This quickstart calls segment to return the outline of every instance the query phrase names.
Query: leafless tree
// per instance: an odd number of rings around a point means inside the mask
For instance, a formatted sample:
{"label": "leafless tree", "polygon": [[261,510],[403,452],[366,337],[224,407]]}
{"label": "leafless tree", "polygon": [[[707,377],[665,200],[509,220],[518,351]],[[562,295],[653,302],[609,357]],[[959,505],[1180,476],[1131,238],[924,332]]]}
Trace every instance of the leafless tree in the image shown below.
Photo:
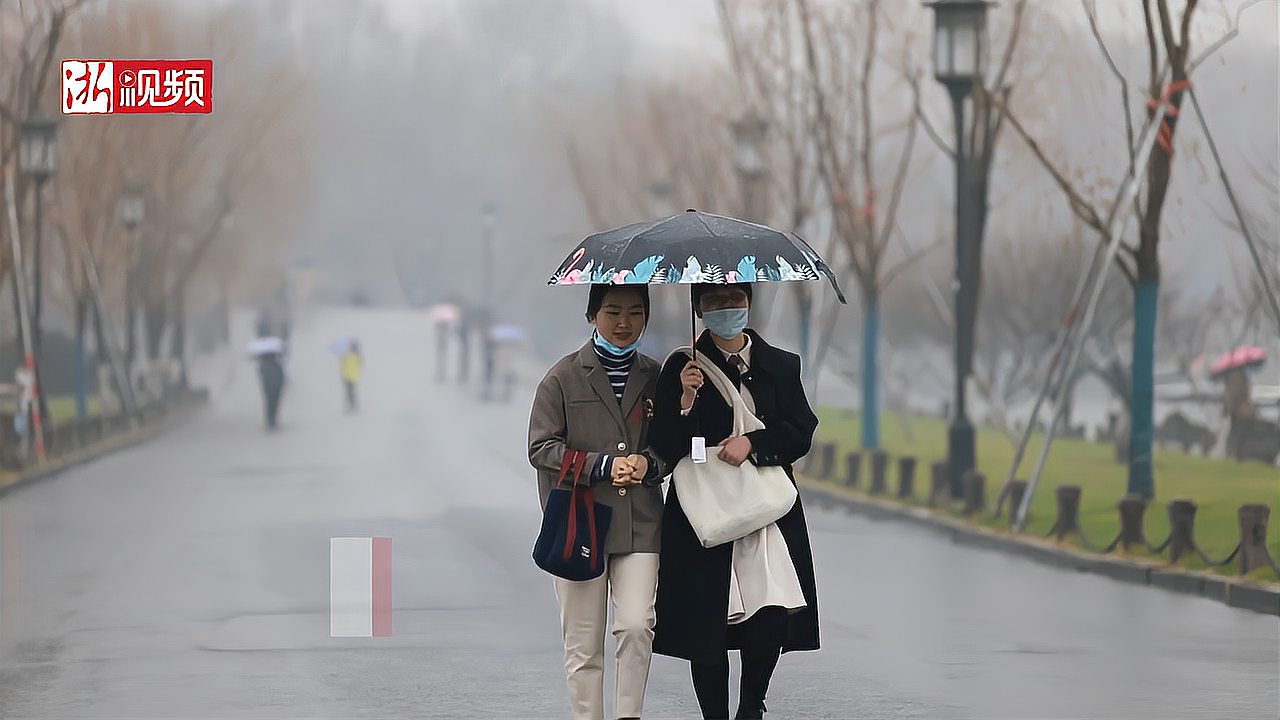
{"label": "leafless tree", "polygon": [[[1152,462],[1155,337],[1161,273],[1159,250],[1162,218],[1170,186],[1180,110],[1193,72],[1209,55],[1217,51],[1237,32],[1241,15],[1257,1],[1247,2],[1239,8],[1233,28],[1198,57],[1192,53],[1193,19],[1197,16],[1198,0],[1187,0],[1179,9],[1166,0],[1143,0],[1141,9],[1147,50],[1147,73],[1142,83],[1131,83],[1118,64],[1101,31],[1095,1],[1081,0],[1081,5],[1105,63],[1118,84],[1131,170],[1145,178],[1145,190],[1134,202],[1138,225],[1137,241],[1123,245],[1116,264],[1132,286],[1135,311],[1134,340],[1131,344],[1130,373],[1131,445],[1129,475],[1130,492],[1153,493]],[[1061,163],[1053,161],[1004,99],[999,108],[1067,197],[1072,211],[1105,241],[1107,210],[1098,209],[1081,190],[1081,175],[1065,171]],[[1133,168],[1135,150],[1135,103],[1140,103],[1149,119],[1160,123],[1157,145],[1144,168]],[[1144,98],[1133,97],[1131,85],[1144,86]]]}

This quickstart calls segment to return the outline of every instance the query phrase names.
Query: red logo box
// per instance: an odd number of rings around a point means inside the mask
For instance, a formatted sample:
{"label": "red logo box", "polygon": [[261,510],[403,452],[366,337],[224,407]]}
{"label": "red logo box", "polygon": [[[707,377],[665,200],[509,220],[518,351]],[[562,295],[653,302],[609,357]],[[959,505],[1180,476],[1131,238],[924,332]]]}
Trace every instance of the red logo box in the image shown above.
{"label": "red logo box", "polygon": [[67,59],[61,63],[61,104],[63,114],[211,114],[213,109],[213,60],[129,60]]}

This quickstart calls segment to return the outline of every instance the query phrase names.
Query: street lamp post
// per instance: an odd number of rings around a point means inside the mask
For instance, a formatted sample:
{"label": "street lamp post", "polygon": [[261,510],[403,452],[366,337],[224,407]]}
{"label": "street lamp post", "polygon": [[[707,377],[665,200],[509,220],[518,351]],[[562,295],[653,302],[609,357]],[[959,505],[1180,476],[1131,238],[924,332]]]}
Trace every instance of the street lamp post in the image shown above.
{"label": "street lamp post", "polygon": [[763,147],[768,128],[768,121],[753,112],[750,112],[732,123],[732,129],[735,151],[735,168],[739,177],[742,195],[742,218],[753,222],[762,223],[766,220],[765,203],[766,197],[763,190],[768,174],[763,152]]}
{"label": "street lamp post", "polygon": [[54,121],[41,118],[30,118],[20,125],[19,169],[35,180],[35,210],[33,236],[33,268],[31,332],[32,348],[34,357],[36,398],[41,418],[48,419],[46,396],[41,369],[43,362],[43,335],[41,321],[43,302],[43,261],[42,257],[43,215],[42,190],[44,185],[54,174],[57,162],[56,145],[56,125]]}
{"label": "street lamp post", "polygon": [[671,214],[673,210],[671,203],[673,192],[673,187],[670,181],[663,179],[653,180],[649,187],[650,199],[650,213],[655,218],[664,217]]}
{"label": "street lamp post", "polygon": [[494,238],[497,215],[496,207],[492,204],[487,204],[482,208],[483,250],[482,284],[484,295],[482,303],[483,317],[481,326],[482,338],[483,385],[482,398],[488,401],[492,396],[492,389],[495,366],[494,345],[492,337],[494,308],[493,303],[493,277],[495,273],[494,256]]}
{"label": "street lamp post", "polygon": [[987,0],[938,0],[925,4],[933,9],[935,18],[934,55],[936,79],[949,90],[954,113],[956,181],[956,258],[954,280],[955,304],[955,393],[948,434],[948,459],[952,497],[959,497],[963,494],[962,481],[964,474],[975,467],[975,430],[967,415],[966,387],[971,371],[980,267],[979,247],[982,209],[976,192],[972,150],[966,141],[970,136],[965,120],[965,100],[969,98],[975,82],[980,81],[984,52]]}
{"label": "street lamp post", "polygon": [[[682,326],[681,318],[688,316],[688,312],[684,305],[678,300],[679,294],[655,293],[651,303],[651,316],[646,333],[648,337],[662,343],[664,347],[673,347],[681,343],[682,339],[687,340],[688,336],[678,329]],[[655,219],[671,216],[678,209],[673,205],[674,191],[673,183],[664,177],[660,177],[649,184],[649,199],[650,215]],[[661,323],[654,321],[654,317],[662,319]]]}
{"label": "street lamp post", "polygon": [[[732,123],[736,171],[738,175],[742,197],[741,217],[753,223],[766,224],[768,217],[768,202],[767,183],[769,174],[764,149],[769,127],[769,122],[754,111],[749,111]],[[775,300],[774,290],[768,284],[757,287],[752,301],[752,314],[757,327],[768,323]]]}

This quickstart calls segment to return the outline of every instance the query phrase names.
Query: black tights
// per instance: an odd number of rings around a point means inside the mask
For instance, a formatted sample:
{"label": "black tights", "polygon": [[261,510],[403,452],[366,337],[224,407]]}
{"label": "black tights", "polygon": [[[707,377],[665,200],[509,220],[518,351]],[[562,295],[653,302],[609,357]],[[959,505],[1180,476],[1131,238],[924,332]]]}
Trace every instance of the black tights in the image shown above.
{"label": "black tights", "polygon": [[[771,677],[780,657],[786,625],[785,610],[771,607],[763,609],[741,626],[731,628],[731,634],[737,635],[741,649],[742,671],[737,718],[761,718],[764,711],[764,701]],[[729,660],[727,650],[719,659],[710,662],[700,661],[691,662],[692,681],[703,716],[708,720],[729,719]]]}

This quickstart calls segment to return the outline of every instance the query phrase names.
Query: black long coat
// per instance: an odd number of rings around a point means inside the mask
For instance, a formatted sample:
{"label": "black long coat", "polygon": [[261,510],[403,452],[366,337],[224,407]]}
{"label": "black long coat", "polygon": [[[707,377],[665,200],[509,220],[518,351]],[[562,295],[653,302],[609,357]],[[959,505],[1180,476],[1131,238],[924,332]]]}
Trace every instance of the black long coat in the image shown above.
{"label": "black long coat", "polygon": [[[731,631],[727,623],[732,543],[703,549],[681,507],[674,485],[667,497],[662,529],[654,652],[690,660],[714,661],[723,657],[724,650],[741,648],[740,627]],[[730,367],[707,332],[696,344],[731,379],[744,384],[752,395],[765,429],[748,434],[753,446],[752,462],[760,466],[782,466],[794,482],[791,465],[808,453],[818,422],[807,401],[801,381],[799,356],[767,345],[754,331],[747,330],[752,339],[751,366],[740,380],[736,368]],[[678,355],[667,361],[658,380],[650,437],[652,449],[672,467],[689,453],[694,434],[705,436],[709,452],[732,433],[732,410],[710,383],[705,384],[689,416],[681,417],[679,401],[682,391],[679,376],[688,359]],[[816,586],[811,550],[802,503],[798,498],[792,510],[776,523],[786,540],[808,607],[788,615],[783,652],[819,649],[819,634]]]}

